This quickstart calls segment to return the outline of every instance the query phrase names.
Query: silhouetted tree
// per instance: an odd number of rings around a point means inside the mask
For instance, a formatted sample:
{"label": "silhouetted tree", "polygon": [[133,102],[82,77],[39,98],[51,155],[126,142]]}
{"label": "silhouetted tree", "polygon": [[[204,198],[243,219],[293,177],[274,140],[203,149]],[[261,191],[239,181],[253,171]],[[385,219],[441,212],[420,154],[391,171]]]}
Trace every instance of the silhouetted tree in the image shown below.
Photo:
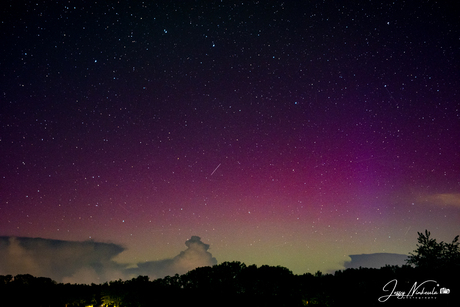
{"label": "silhouetted tree", "polygon": [[460,249],[459,236],[457,235],[451,243],[437,242],[436,239],[430,237],[430,232],[426,229],[424,234],[419,232],[418,243],[416,248],[413,253],[409,253],[409,256],[406,262],[421,268],[435,269],[452,267],[458,266],[460,262]]}
{"label": "silhouetted tree", "polygon": [[120,307],[122,304],[126,295],[126,286],[124,286],[125,283],[120,279],[116,281],[112,281],[103,285],[102,296],[102,301],[104,305],[107,305],[116,307]]}
{"label": "silhouetted tree", "polygon": [[0,285],[6,285],[12,281],[13,280],[13,276],[12,275],[8,275],[4,276],[5,275],[1,275],[0,278]]}
{"label": "silhouetted tree", "polygon": [[139,276],[137,277],[125,282],[123,287],[126,294],[123,303],[123,307],[138,307],[154,305],[157,302],[154,302],[154,297],[155,295],[153,285],[149,280],[149,276]]}

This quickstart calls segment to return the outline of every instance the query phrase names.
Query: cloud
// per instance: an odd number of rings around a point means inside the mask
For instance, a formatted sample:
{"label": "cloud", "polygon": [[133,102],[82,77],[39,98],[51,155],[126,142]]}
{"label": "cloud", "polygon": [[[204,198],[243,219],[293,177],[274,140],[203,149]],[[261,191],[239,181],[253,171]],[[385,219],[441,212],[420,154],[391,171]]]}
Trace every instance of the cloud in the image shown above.
{"label": "cloud", "polygon": [[351,260],[344,263],[345,268],[357,268],[361,267],[374,268],[380,268],[386,265],[398,265],[400,266],[404,264],[408,256],[403,254],[385,253],[376,253],[372,254],[349,255]]}
{"label": "cloud", "polygon": [[193,236],[184,243],[188,248],[173,258],[156,261],[151,261],[137,264],[138,268],[129,269],[130,272],[135,275],[146,275],[153,279],[160,278],[170,275],[171,276],[175,274],[183,274],[198,267],[211,266],[216,265],[217,261],[208,250],[209,249],[209,245],[202,242],[200,237],[196,236]]}
{"label": "cloud", "polygon": [[111,260],[125,249],[115,244],[90,241],[78,242],[57,240],[38,238],[16,237],[6,237],[4,236],[0,238],[0,275],[5,275],[30,274],[36,276],[48,277],[59,282],[86,283],[95,282],[103,282],[116,275],[121,276],[125,267]]}
{"label": "cloud", "polygon": [[441,194],[434,194],[426,197],[424,200],[428,202],[432,203],[436,205],[451,206],[459,207],[460,209],[460,193],[443,193]]}
{"label": "cloud", "polygon": [[58,282],[87,284],[94,283],[101,283],[112,280],[127,279],[141,275],[146,275],[153,279],[164,277],[168,275],[183,274],[198,267],[216,265],[217,261],[208,251],[209,245],[202,242],[200,237],[193,236],[184,243],[188,248],[172,258],[163,260],[138,263],[137,267],[128,269],[128,265],[117,263],[112,259],[126,249],[118,244],[89,241],[82,242],[57,240],[38,238],[16,237],[2,236],[0,240],[0,275],[30,274],[39,277],[48,277]]}

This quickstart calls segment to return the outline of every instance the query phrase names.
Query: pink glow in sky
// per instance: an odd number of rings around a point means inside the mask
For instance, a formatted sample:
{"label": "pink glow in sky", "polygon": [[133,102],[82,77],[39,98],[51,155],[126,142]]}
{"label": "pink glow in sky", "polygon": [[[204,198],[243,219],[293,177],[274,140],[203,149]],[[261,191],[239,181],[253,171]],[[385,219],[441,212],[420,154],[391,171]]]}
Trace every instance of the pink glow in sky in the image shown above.
{"label": "pink glow in sky", "polygon": [[242,3],[194,3],[186,1],[163,4],[110,4],[80,3],[71,5],[12,2],[1,14],[1,88],[0,236],[112,243],[124,249],[112,255],[114,262],[134,267],[139,263],[173,258],[186,249],[184,242],[194,236],[200,237],[218,263],[228,261],[285,266],[297,274],[342,270],[350,255],[380,253],[407,254],[415,249],[417,231],[429,230],[438,240],[451,241],[460,231],[460,194],[459,23],[447,5],[410,1],[405,4],[298,3],[267,1]]}

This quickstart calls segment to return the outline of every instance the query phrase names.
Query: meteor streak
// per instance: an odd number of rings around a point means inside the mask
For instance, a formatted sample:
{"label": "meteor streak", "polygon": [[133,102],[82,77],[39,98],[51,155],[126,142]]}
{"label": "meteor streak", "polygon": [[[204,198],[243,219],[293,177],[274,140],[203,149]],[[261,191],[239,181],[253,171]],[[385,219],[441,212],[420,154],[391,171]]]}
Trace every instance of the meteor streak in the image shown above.
{"label": "meteor streak", "polygon": [[211,174],[210,176],[212,176],[220,166],[222,164],[220,163],[214,170]]}

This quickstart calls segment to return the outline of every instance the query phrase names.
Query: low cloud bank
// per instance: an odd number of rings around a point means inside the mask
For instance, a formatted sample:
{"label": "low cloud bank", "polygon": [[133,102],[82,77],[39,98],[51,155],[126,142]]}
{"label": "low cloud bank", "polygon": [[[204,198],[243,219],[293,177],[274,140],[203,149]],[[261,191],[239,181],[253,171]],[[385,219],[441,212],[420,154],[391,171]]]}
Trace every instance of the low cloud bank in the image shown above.
{"label": "low cloud bank", "polygon": [[357,268],[361,267],[372,268],[379,268],[383,267],[387,265],[396,265],[401,266],[407,263],[405,261],[408,256],[403,254],[385,253],[376,253],[372,254],[348,255],[352,260],[344,263],[345,269],[352,268]]}
{"label": "low cloud bank", "polygon": [[208,250],[209,249],[209,245],[202,242],[199,236],[193,236],[185,242],[187,249],[176,256],[174,258],[147,262],[137,264],[139,268],[130,269],[131,274],[138,275],[146,275],[153,279],[154,278],[161,278],[169,275],[171,276],[175,274],[183,274],[191,270],[199,267],[216,265],[217,261]]}
{"label": "low cloud bank", "polygon": [[98,282],[121,277],[125,266],[118,264],[112,260],[114,257],[124,251],[123,247],[115,244],[90,241],[78,242],[37,238],[17,237],[0,237],[0,275],[5,275],[30,274],[36,276],[48,277],[60,282],[85,283]]}
{"label": "low cloud bank", "polygon": [[208,251],[209,245],[202,242],[200,237],[194,236],[185,242],[187,249],[172,258],[163,260],[138,263],[137,267],[128,269],[126,265],[115,262],[113,258],[126,249],[118,244],[89,241],[80,242],[35,238],[2,236],[0,240],[0,275],[30,274],[35,276],[48,277],[58,282],[71,283],[101,283],[112,280],[120,279],[127,279],[141,275],[147,275],[152,279],[164,277],[168,275],[181,274],[198,267],[216,265],[217,261]]}
{"label": "low cloud bank", "polygon": [[425,201],[439,206],[451,206],[455,207],[460,208],[460,193],[446,193],[442,194],[435,194],[427,196],[423,199],[421,199]]}

